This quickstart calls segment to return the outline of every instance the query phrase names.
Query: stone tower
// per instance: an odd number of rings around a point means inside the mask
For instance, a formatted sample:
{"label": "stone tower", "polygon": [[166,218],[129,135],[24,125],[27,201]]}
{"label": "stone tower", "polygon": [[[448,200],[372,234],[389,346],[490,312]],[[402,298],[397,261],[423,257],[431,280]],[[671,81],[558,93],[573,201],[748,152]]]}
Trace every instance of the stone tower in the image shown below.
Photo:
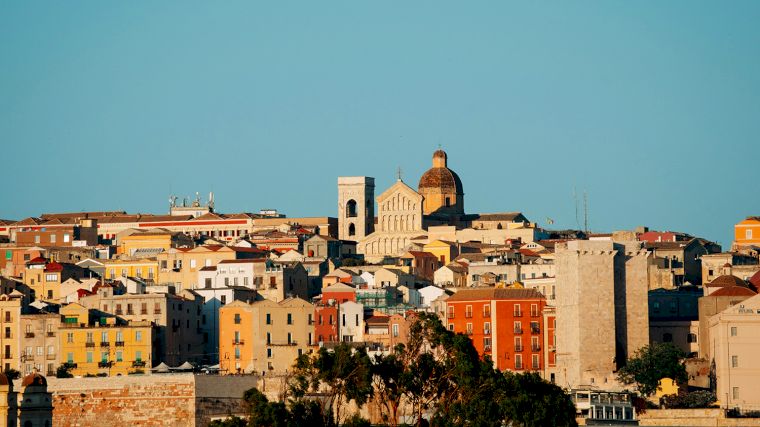
{"label": "stone tower", "polygon": [[338,214],[339,238],[343,240],[361,241],[365,237],[374,231],[374,177],[338,177]]}
{"label": "stone tower", "polygon": [[448,158],[446,152],[442,150],[438,150],[433,153],[432,167],[424,173],[420,179],[418,187],[418,192],[424,197],[423,208],[423,214],[428,215],[440,215],[455,216],[464,214],[464,194],[461,180],[457,174],[452,170],[448,168]]}

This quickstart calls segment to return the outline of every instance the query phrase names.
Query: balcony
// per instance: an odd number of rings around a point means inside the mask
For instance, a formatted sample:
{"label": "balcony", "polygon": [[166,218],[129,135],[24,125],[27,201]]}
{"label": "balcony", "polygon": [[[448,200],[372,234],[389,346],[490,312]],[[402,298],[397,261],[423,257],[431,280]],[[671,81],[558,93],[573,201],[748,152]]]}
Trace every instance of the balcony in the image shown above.
{"label": "balcony", "polygon": [[123,310],[121,309],[116,309],[115,311],[115,315],[123,315]]}
{"label": "balcony", "polygon": [[515,311],[513,314],[514,317],[522,317],[522,312],[520,311]]}
{"label": "balcony", "polygon": [[140,314],[143,315],[147,315],[148,313],[147,309],[144,309],[140,311]]}
{"label": "balcony", "polygon": [[484,335],[489,335],[491,334],[491,330],[489,329],[485,329],[484,331]]}
{"label": "balcony", "polygon": [[541,346],[537,344],[535,344],[531,346],[532,353],[533,352],[537,352],[541,350]]}
{"label": "balcony", "polygon": [[267,345],[272,346],[293,346],[297,345],[297,341],[289,341],[291,342],[285,341],[271,341],[267,343]]}
{"label": "balcony", "polygon": [[56,336],[55,332],[52,331],[48,331],[46,334],[47,337],[54,337]]}
{"label": "balcony", "polygon": [[124,347],[124,341],[116,341],[115,344],[116,347]]}
{"label": "balcony", "polygon": [[523,349],[522,345],[515,345],[514,351],[517,352],[522,352],[523,350]]}
{"label": "balcony", "polygon": [[95,347],[95,343],[93,342],[87,342],[86,341],[85,346],[89,348],[91,347]]}
{"label": "balcony", "polygon": [[491,345],[484,345],[484,351],[491,351]]}
{"label": "balcony", "polygon": [[539,365],[538,363],[534,363],[533,365],[532,363],[532,368],[533,370],[537,370],[540,369]]}
{"label": "balcony", "polygon": [[98,367],[101,368],[109,368],[112,366],[112,362],[108,361],[102,361],[98,362]]}
{"label": "balcony", "polygon": [[108,342],[101,342],[100,345],[100,347],[110,347],[110,343]]}
{"label": "balcony", "polygon": [[522,328],[514,328],[514,334],[519,335],[523,334],[523,332]]}
{"label": "balcony", "polygon": [[55,360],[56,358],[56,354],[47,354],[46,357],[47,360]]}
{"label": "balcony", "polygon": [[136,313],[132,310],[127,310],[126,314],[129,315],[133,315]]}
{"label": "balcony", "polygon": [[34,332],[26,332],[25,334],[25,338],[34,338],[35,336]]}
{"label": "balcony", "polygon": [[531,327],[531,333],[534,334],[540,334],[540,328],[538,327]]}
{"label": "balcony", "polygon": [[520,363],[516,362],[515,365],[515,369],[518,370],[522,370],[523,368],[521,361]]}
{"label": "balcony", "polygon": [[147,362],[138,360],[139,361],[133,361],[132,363],[132,367],[145,367]]}
{"label": "balcony", "polygon": [[535,318],[540,317],[540,313],[536,311],[537,312],[531,312],[530,316]]}
{"label": "balcony", "polygon": [[454,319],[454,313],[452,312],[448,312],[447,317],[449,319]]}
{"label": "balcony", "polygon": [[233,340],[232,343],[232,345],[244,345],[244,340]]}
{"label": "balcony", "polygon": [[473,313],[471,312],[466,312],[465,314],[465,318],[471,318],[473,317]]}

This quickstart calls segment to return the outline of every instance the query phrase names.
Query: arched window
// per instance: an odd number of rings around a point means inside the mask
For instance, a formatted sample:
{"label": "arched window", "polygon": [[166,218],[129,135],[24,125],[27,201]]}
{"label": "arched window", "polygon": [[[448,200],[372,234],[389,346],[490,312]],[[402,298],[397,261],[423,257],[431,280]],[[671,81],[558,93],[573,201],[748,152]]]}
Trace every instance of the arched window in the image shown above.
{"label": "arched window", "polygon": [[672,342],[673,340],[672,334],[670,333],[664,333],[663,336],[663,342]]}
{"label": "arched window", "polygon": [[355,226],[354,224],[350,224],[348,230],[348,235],[350,236],[354,236],[355,234]]}
{"label": "arched window", "polygon": [[356,217],[357,215],[357,204],[355,200],[352,199],[347,202],[346,207],[346,217]]}

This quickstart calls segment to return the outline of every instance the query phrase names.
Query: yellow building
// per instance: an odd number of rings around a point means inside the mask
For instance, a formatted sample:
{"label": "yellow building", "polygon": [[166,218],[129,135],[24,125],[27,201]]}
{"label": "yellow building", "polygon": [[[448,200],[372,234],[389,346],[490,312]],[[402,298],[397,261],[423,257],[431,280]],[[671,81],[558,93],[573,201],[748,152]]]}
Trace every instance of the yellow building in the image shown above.
{"label": "yellow building", "polygon": [[263,300],[250,303],[235,301],[219,309],[219,343],[220,373],[226,374],[262,372],[281,373],[292,368],[298,356],[308,351],[313,344],[313,322],[314,306],[305,300],[298,298],[289,298],[277,303],[269,300]]}
{"label": "yellow building", "polygon": [[6,294],[0,295],[0,365],[5,372],[10,369],[21,370],[21,354],[20,323],[21,309],[23,296],[19,291],[15,291],[10,294]]}
{"label": "yellow building", "polygon": [[118,244],[116,253],[130,256],[134,256],[138,250],[142,252],[151,251],[155,252],[166,251],[173,247],[192,247],[193,243],[192,239],[184,234],[179,232],[156,228],[158,229],[140,230],[132,229],[124,232],[117,235]]}
{"label": "yellow building", "polygon": [[441,240],[435,240],[428,243],[423,246],[423,251],[431,253],[444,265],[448,264],[459,255],[457,244],[452,242]]}
{"label": "yellow building", "polygon": [[152,280],[156,283],[160,283],[158,271],[158,261],[154,258],[143,258],[145,259],[129,260],[114,259],[110,260],[103,260],[105,274],[105,278],[113,280],[123,277],[135,277],[145,279]]}
{"label": "yellow building", "polygon": [[60,291],[61,283],[67,279],[63,265],[54,261],[49,262],[44,258],[38,257],[28,262],[22,276],[23,281],[33,292],[35,299],[57,302],[61,296]]}
{"label": "yellow building", "polygon": [[747,246],[753,245],[757,246],[760,245],[760,216],[751,216],[740,222],[735,225],[735,232],[734,245],[735,249],[740,249]]}
{"label": "yellow building", "polygon": [[71,373],[76,376],[95,375],[113,376],[139,372],[149,373],[153,359],[153,325],[149,322],[127,322],[115,317],[93,317],[88,309],[76,303],[72,303],[60,309],[62,320],[59,332],[61,364],[71,367]]}

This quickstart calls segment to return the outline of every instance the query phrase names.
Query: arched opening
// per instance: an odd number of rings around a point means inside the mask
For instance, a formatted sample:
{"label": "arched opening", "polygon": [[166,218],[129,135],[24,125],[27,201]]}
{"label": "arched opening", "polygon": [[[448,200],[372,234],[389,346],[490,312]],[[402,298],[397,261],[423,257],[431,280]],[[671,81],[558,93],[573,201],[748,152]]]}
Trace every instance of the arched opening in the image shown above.
{"label": "arched opening", "polygon": [[348,230],[348,235],[350,236],[354,236],[355,234],[355,226],[354,224],[350,224]]}
{"label": "arched opening", "polygon": [[357,215],[357,204],[355,200],[352,199],[347,202],[346,207],[346,217],[356,217]]}
{"label": "arched opening", "polygon": [[451,205],[451,198],[449,197],[445,197],[445,205],[446,207],[450,207]]}

